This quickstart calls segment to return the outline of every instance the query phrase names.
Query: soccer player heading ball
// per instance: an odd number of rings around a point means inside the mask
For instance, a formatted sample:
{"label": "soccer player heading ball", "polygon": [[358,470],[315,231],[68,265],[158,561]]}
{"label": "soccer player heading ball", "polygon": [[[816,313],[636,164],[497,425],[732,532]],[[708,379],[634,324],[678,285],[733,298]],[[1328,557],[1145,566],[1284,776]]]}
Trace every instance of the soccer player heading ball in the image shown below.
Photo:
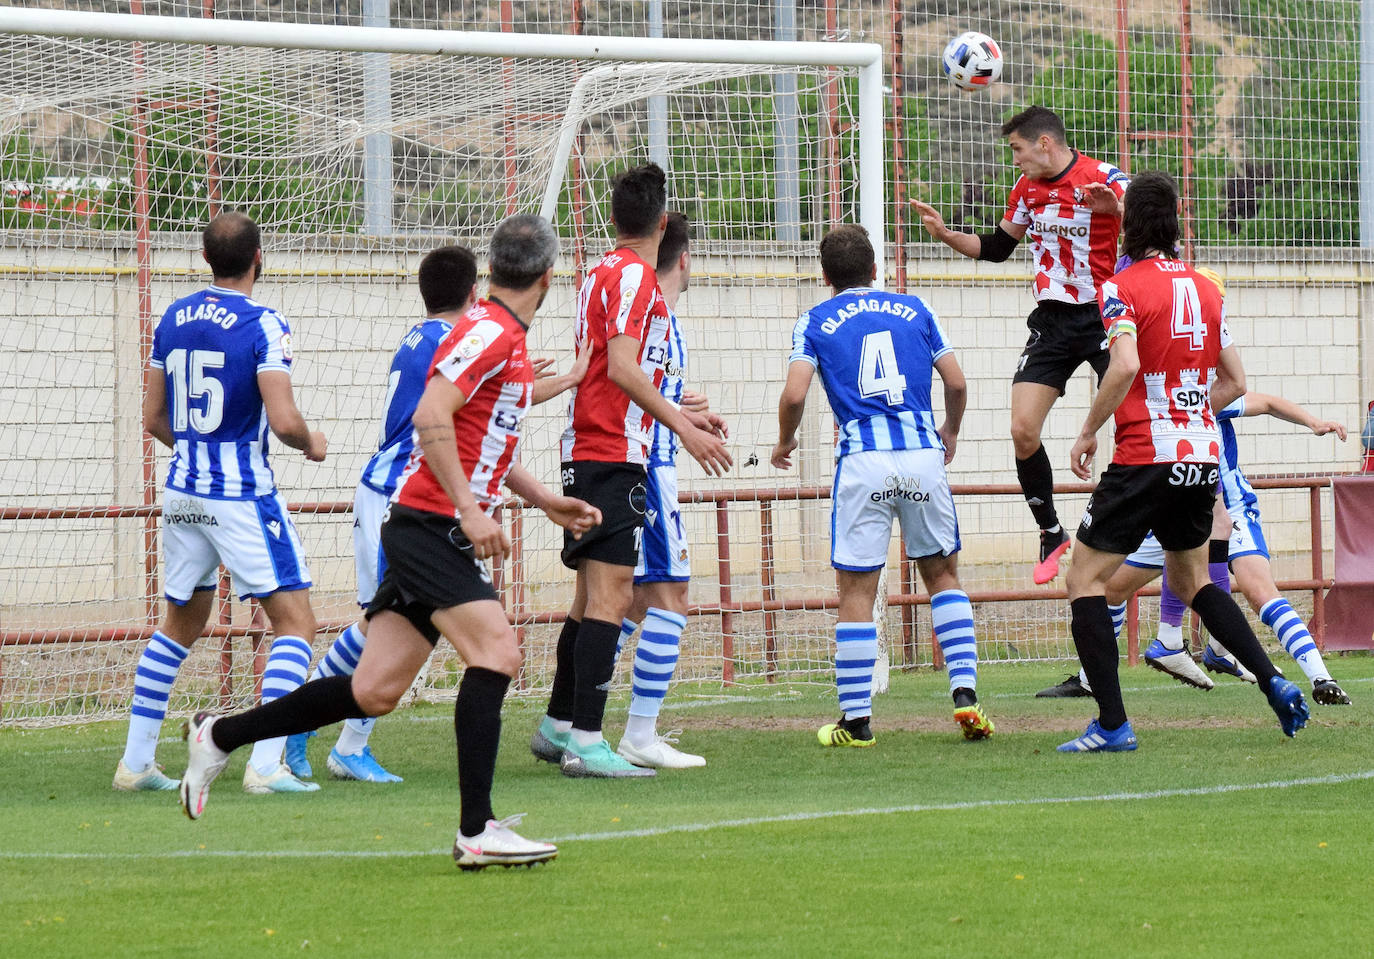
{"label": "soccer player heading ball", "polygon": [[[834,228],[820,242],[822,273],[836,295],[802,315],[795,327],[787,378],[779,405],[779,439],[770,459],[775,468],[789,469],[812,375],[819,372],[839,430],[832,511],[832,565],[836,571],[839,599],[835,668],[841,719],[818,730],[822,745],[863,747],[875,744],[870,725],[872,680],[878,649],[873,609],[882,569],[886,562],[894,517],[901,523],[905,555],[915,560],[930,597],[933,628],[947,661],[955,718],[967,739],[986,739],[995,729],[976,699],[976,642],[971,605],[957,578],[958,525],[945,467],[953,459],[967,395],[965,378],[935,315],[921,298],[871,288],[876,272],[874,251],[864,228],[851,225]],[[945,421],[937,427],[929,398],[933,370],[944,383]]]}
{"label": "soccer player heading ball", "polygon": [[1070,455],[1074,474],[1089,480],[1098,430],[1115,413],[1116,453],[1092,495],[1077,532],[1078,545],[1067,579],[1074,642],[1100,712],[1081,736],[1058,747],[1063,752],[1132,751],[1138,744],[1125,712],[1118,677],[1118,651],[1105,592],[1109,579],[1152,529],[1163,549],[1170,583],[1239,662],[1254,674],[1285,734],[1292,737],[1307,722],[1308,708],[1299,689],[1278,674],[1233,599],[1211,583],[1207,569],[1208,541],[1218,480],[1221,441],[1213,412],[1245,394],[1245,374],[1222,318],[1222,295],[1216,286],[1178,259],[1178,190],[1168,174],[1152,171],[1135,177],[1125,195],[1124,250],[1134,263],[1102,285],[1100,300],[1110,346],[1110,364]]}
{"label": "soccer player heading ball", "polygon": [[1069,547],[1069,538],[1059,522],[1053,500],[1053,471],[1040,437],[1044,421],[1075,370],[1086,361],[1100,378],[1107,367],[1106,343],[1096,297],[1099,285],[1113,273],[1121,220],[1120,201],[1127,177],[1113,165],[1089,158],[1068,145],[1062,119],[1045,107],[1033,106],[1007,120],[1000,129],[1022,174],[1012,189],[1005,214],[995,229],[982,235],[951,231],[934,207],[912,199],[928,233],[967,257],[995,262],[1007,260],[1023,237],[1029,237],[1036,271],[1033,290],[1037,305],[1026,320],[1030,334],[1014,375],[1011,398],[1011,428],[1018,480],[1040,531],[1040,557],[1032,578],[1040,585],[1056,577],[1061,556]]}

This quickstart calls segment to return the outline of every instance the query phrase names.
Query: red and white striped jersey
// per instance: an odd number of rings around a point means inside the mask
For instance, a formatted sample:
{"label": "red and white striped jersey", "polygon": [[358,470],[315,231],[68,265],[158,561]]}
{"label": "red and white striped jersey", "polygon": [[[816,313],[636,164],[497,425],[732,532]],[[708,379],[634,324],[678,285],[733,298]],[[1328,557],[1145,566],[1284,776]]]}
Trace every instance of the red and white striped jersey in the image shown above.
{"label": "red and white striped jersey", "polygon": [[592,351],[588,371],[579,385],[572,390],[567,427],[562,434],[561,461],[592,461],[645,464],[652,418],[609,378],[607,344],[614,336],[627,335],[640,340],[638,358],[640,367],[658,389],[661,385],[668,356],[669,315],[653,267],[631,250],[619,248],[610,252],[588,273],[579,292],[574,346],[580,352],[588,342]]}
{"label": "red and white striped jersey", "polygon": [[1106,183],[1119,198],[1123,196],[1129,178],[1113,165],[1093,160],[1074,151],[1074,161],[1061,175],[1049,180],[1031,179],[1022,175],[1013,186],[1004,219],[1026,227],[1036,270],[1033,292],[1037,301],[1050,300],[1076,304],[1093,302],[1099,285],[1112,275],[1117,257],[1117,240],[1121,224],[1120,217],[1091,213],[1081,188],[1088,183]]}
{"label": "red and white striped jersey", "polygon": [[[520,439],[519,426],[532,400],[534,373],[526,352],[526,327],[501,304],[483,298],[473,305],[439,344],[428,377],[443,376],[459,388],[467,399],[453,417],[458,453],[471,490],[478,503],[488,514],[502,500],[502,483],[517,458]],[[425,461],[418,437],[393,499],[402,506],[456,517],[456,508]]]}
{"label": "red and white striped jersey", "polygon": [[1220,351],[1232,342],[1224,320],[1223,300],[1216,284],[1203,278],[1180,260],[1152,258],[1137,262],[1101,285],[1100,305],[1110,344],[1123,335],[1135,336],[1141,367],[1115,414],[1116,432],[1113,462],[1126,465],[1185,462],[1218,463],[1220,440],[1210,398]]}

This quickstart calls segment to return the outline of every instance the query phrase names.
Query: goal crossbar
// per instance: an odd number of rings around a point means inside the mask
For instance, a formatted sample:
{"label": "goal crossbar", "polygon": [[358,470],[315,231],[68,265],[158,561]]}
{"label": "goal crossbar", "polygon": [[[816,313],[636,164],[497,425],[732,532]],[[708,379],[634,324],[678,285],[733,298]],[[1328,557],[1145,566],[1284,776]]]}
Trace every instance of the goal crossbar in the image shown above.
{"label": "goal crossbar", "polygon": [[756,64],[779,66],[832,66],[858,69],[858,220],[867,230],[874,245],[880,284],[884,275],[883,239],[885,235],[883,136],[882,47],[876,43],[728,40],[582,36],[434,30],[315,24],[298,24],[0,7],[0,34],[285,49],[332,50],[390,54],[510,57],[547,57],[601,61]]}

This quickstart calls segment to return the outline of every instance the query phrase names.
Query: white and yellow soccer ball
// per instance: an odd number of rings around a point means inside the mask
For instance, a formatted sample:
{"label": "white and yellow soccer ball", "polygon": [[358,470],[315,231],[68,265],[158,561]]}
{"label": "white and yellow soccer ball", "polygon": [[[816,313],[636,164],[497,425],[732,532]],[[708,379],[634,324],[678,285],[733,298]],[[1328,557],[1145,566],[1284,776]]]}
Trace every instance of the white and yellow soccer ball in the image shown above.
{"label": "white and yellow soccer ball", "polygon": [[1000,78],[1004,62],[1003,54],[998,44],[986,35],[975,31],[967,31],[952,39],[946,46],[942,55],[943,72],[959,87],[969,90],[985,88]]}

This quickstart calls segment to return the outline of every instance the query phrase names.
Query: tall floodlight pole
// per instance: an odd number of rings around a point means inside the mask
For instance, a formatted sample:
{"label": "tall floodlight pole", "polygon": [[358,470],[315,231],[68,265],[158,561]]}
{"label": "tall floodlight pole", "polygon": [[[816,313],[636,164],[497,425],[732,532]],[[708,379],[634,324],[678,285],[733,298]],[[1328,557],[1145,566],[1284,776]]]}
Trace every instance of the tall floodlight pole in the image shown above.
{"label": "tall floodlight pole", "polygon": [[[647,98],[649,159],[668,171],[667,97],[660,95]],[[648,8],[648,33],[650,38],[659,39],[664,38],[664,11],[663,0],[650,0]]]}
{"label": "tall floodlight pole", "polygon": [[[386,53],[364,54],[363,77],[364,122],[368,131],[364,138],[364,233],[376,236],[394,233],[392,221],[394,196],[392,140],[390,132],[391,116],[391,86],[390,55]],[[389,0],[363,0],[363,26],[385,28],[390,26]]]}
{"label": "tall floodlight pole", "polygon": [[[797,82],[796,73],[778,73],[774,78],[776,122],[775,191],[775,221],[778,241],[800,244],[800,185]],[[796,0],[774,0],[774,40],[794,43],[797,39]]]}

